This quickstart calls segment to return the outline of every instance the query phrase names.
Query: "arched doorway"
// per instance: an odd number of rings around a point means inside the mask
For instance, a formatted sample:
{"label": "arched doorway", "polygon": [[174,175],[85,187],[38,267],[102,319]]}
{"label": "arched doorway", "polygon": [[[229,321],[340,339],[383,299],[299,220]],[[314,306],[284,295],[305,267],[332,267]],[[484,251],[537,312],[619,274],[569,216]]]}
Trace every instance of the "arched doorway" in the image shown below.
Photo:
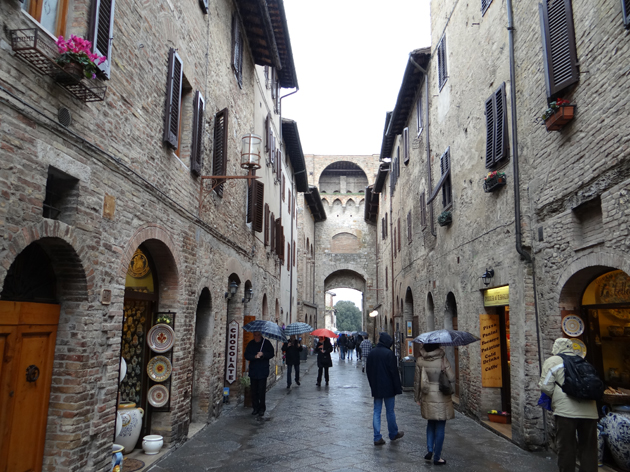
{"label": "arched doorway", "polygon": [[413,295],[410,287],[408,287],[406,291],[403,309],[403,315],[404,325],[403,329],[406,341],[404,348],[406,350],[403,356],[411,355],[415,355],[414,348],[413,338],[419,334],[418,317],[414,314]]}
{"label": "arched doorway", "polygon": [[268,308],[267,295],[265,294],[263,295],[262,308],[262,319],[265,320],[269,320]]}
{"label": "arched doorway", "polygon": [[213,361],[214,345],[212,336],[215,328],[212,313],[212,302],[209,288],[204,288],[199,298],[196,311],[195,328],[195,339],[193,363],[193,380],[190,423],[206,424],[213,413],[214,402],[212,396],[213,391],[211,369]]}
{"label": "arched doorway", "polygon": [[[458,317],[456,300],[453,292],[448,292],[446,300],[445,312],[444,329],[458,329]],[[455,374],[455,396],[459,397],[459,389],[460,385],[459,372],[459,351],[458,347],[446,347],[446,354],[449,361],[453,367]]]}
{"label": "arched doorway", "polygon": [[[68,442],[50,438],[46,441],[47,428],[51,434],[63,434],[59,429],[63,412],[48,405],[53,395],[62,398],[64,381],[86,367],[77,362],[79,369],[72,372],[66,371],[64,362],[55,368],[54,357],[67,353],[66,349],[84,341],[80,333],[70,333],[68,326],[71,322],[82,323],[82,317],[89,315],[79,307],[87,298],[87,284],[83,266],[73,247],[60,238],[49,237],[33,242],[21,251],[13,261],[5,277],[0,299],[0,470],[41,470],[45,465],[45,457],[53,457],[61,447],[68,449]],[[88,419],[75,417],[88,423]],[[58,325],[62,327],[58,336]]]}

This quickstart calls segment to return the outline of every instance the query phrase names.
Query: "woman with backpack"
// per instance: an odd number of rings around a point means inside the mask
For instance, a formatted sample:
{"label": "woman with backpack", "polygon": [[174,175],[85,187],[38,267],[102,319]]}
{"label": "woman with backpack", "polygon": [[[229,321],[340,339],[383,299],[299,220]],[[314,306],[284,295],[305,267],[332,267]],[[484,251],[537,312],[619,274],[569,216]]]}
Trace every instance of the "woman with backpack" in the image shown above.
{"label": "woman with backpack", "polygon": [[421,356],[416,362],[414,384],[414,397],[416,402],[421,408],[422,417],[428,420],[426,429],[427,443],[427,454],[423,457],[427,462],[433,460],[434,465],[445,465],[446,461],[440,457],[445,435],[445,429],[446,421],[454,418],[454,410],[451,394],[445,395],[440,389],[440,376],[443,371],[450,382],[455,382],[455,377],[450,364],[445,355],[445,351],[437,344],[424,344],[420,351]]}

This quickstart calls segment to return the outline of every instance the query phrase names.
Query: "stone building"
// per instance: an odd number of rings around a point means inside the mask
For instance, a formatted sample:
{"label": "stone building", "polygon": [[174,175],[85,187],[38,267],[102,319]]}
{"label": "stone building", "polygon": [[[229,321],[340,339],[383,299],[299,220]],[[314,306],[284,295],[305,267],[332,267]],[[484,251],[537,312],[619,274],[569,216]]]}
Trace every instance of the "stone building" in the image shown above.
{"label": "stone building", "polygon": [[[570,336],[611,386],[630,386],[629,345],[616,336],[628,315],[628,243],[625,202],[629,181],[628,165],[627,120],[614,113],[627,107],[628,83],[628,17],[618,2],[545,2],[538,4],[486,1],[468,3],[431,1],[432,48],[411,51],[395,107],[386,117],[378,174],[372,191],[378,195],[379,255],[385,270],[378,274],[386,296],[376,324],[387,325],[381,314],[388,311],[394,318],[394,330],[408,341],[422,331],[453,327],[479,334],[482,342],[446,351],[456,371],[456,396],[461,410],[483,421],[489,409],[510,411],[512,423],[501,432],[523,447],[534,449],[550,442],[553,421],[537,407],[539,368],[557,336]],[[540,115],[559,97],[578,105],[574,118],[558,131],[548,131]],[[609,111],[601,108],[600,103],[611,103]]]}
{"label": "stone building", "polygon": [[[246,366],[241,353],[248,339],[240,328],[251,318],[265,318],[281,324],[296,320],[296,194],[307,189],[306,180],[293,171],[305,169],[296,123],[281,119],[282,89],[298,88],[283,1],[152,2],[64,1],[42,12],[41,2],[9,0],[0,5],[4,33],[0,41],[0,229],[0,299],[3,351],[1,437],[0,468],[60,471],[109,470],[118,400],[138,403],[145,411],[140,434],[161,434],[169,445],[185,439],[191,422],[206,422],[221,412],[224,385],[233,397],[240,393],[239,380]],[[106,58],[96,79],[81,79],[54,63],[56,37],[73,35],[95,39],[95,50]],[[252,132],[263,137],[261,167],[253,180],[241,166],[242,138]],[[158,358],[148,346],[149,331],[159,321],[174,329],[174,345]],[[167,399],[160,407],[148,402],[149,391],[156,386]],[[127,375],[119,386],[120,356],[127,360]],[[228,340],[237,335],[236,348],[226,357]],[[207,176],[239,176],[220,182]],[[147,375],[148,364],[163,367]],[[229,332],[230,322],[239,323],[234,335]],[[28,397],[6,392],[28,390]],[[29,377],[15,374],[28,366]]]}

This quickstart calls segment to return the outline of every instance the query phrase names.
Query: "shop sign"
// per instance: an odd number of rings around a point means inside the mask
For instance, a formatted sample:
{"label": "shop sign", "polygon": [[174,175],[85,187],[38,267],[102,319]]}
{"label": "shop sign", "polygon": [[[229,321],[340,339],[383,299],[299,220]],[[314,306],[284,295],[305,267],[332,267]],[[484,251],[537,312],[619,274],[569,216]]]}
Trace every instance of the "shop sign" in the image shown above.
{"label": "shop sign", "polygon": [[484,295],[484,307],[501,306],[505,306],[509,305],[509,286],[505,286],[496,288],[485,290]]}
{"label": "shop sign", "polygon": [[482,387],[502,387],[501,350],[501,343],[499,323],[499,315],[480,314],[480,335],[481,359],[482,381]]}
{"label": "shop sign", "polygon": [[226,381],[231,384],[236,380],[237,374],[238,339],[239,335],[239,324],[235,321],[231,321],[228,326],[227,345],[227,351]]}
{"label": "shop sign", "polygon": [[413,332],[412,327],[412,321],[407,321],[407,337],[412,337]]}
{"label": "shop sign", "polygon": [[413,356],[413,341],[409,340],[408,343],[407,355],[409,356]]}

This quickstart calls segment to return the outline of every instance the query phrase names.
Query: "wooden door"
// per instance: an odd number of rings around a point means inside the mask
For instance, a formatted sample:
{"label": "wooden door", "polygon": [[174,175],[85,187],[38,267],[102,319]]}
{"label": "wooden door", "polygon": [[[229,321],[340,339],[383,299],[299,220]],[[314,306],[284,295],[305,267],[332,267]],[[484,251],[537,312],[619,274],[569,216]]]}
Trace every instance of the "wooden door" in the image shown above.
{"label": "wooden door", "polygon": [[57,329],[60,309],[59,305],[0,301],[0,472],[22,472],[41,471],[45,441],[47,418]]}

